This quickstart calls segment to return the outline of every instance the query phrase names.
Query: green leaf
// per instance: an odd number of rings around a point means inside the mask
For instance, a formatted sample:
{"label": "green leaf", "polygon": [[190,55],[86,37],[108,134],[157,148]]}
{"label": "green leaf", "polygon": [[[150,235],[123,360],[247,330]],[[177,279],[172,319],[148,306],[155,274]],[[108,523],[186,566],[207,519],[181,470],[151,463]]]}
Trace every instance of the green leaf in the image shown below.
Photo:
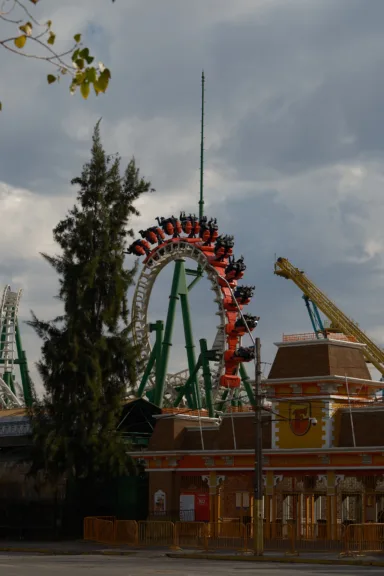
{"label": "green leaf", "polygon": [[86,81],[81,84],[80,89],[82,95],[84,99],[87,99],[89,95],[90,91],[90,86],[89,82]]}
{"label": "green leaf", "polygon": [[2,111],[2,103],[0,100],[0,111]]}
{"label": "green leaf", "polygon": [[52,23],[51,19],[50,21],[49,19],[46,23],[46,25],[49,29],[51,27]]}
{"label": "green leaf", "polygon": [[80,43],[81,39],[81,34],[75,34],[74,37],[74,39],[76,43]]}
{"label": "green leaf", "polygon": [[78,59],[80,51],[79,49],[76,49],[73,53],[71,58],[73,62],[74,62]]}
{"label": "green leaf", "polygon": [[91,67],[86,70],[86,78],[89,83],[93,83],[98,80],[97,79],[96,69],[93,67]]}
{"label": "green leaf", "polygon": [[33,27],[31,22],[27,22],[27,23],[21,26],[19,26],[20,31],[24,33],[25,35],[30,36],[31,36]]}
{"label": "green leaf", "polygon": [[54,75],[50,74],[48,74],[47,77],[48,84],[50,84],[54,83],[57,79]]}
{"label": "green leaf", "polygon": [[22,49],[26,43],[27,37],[26,35],[23,35],[16,38],[15,37],[14,43],[17,48]]}
{"label": "green leaf", "polygon": [[81,70],[84,68],[84,60],[82,58],[78,58],[75,63],[78,69]]}
{"label": "green leaf", "polygon": [[48,37],[47,43],[51,45],[53,45],[55,41],[56,37],[56,35],[52,32],[50,32],[49,39]]}
{"label": "green leaf", "polygon": [[105,93],[106,89],[107,91],[108,83],[108,79],[107,79],[104,77],[99,77],[97,84],[99,92]]}
{"label": "green leaf", "polygon": [[77,72],[75,77],[72,82],[79,86],[85,81],[86,77],[86,73],[84,71],[82,72]]}

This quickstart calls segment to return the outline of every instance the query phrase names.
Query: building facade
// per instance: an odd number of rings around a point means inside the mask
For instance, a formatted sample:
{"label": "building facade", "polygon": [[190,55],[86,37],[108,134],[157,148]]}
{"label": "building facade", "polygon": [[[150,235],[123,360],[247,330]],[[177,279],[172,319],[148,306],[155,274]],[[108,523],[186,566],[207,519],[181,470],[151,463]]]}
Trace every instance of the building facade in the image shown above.
{"label": "building facade", "polygon": [[[265,530],[273,537],[287,529],[287,525],[294,522],[299,535],[316,532],[331,539],[339,539],[341,528],[349,523],[381,521],[384,513],[384,407],[380,392],[384,383],[372,380],[363,353],[364,346],[339,335],[320,340],[310,335],[285,337],[277,345],[277,354],[263,386],[268,403],[263,411],[262,428]],[[155,416],[156,424],[147,448],[132,454],[145,468],[149,475],[149,503],[150,517],[201,521],[227,519],[239,519],[246,523],[252,519],[253,485],[255,462],[255,413],[249,408],[231,408],[218,419],[210,419],[202,412],[166,410]]]}

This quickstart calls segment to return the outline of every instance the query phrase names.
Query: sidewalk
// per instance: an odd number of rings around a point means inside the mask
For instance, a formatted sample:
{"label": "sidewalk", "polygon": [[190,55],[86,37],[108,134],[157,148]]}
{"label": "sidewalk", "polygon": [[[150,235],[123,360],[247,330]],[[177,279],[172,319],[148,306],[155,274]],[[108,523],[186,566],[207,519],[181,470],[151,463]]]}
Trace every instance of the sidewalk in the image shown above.
{"label": "sidewalk", "polygon": [[277,552],[267,551],[262,557],[256,557],[249,553],[235,553],[230,551],[221,553],[196,551],[192,550],[188,551],[182,551],[167,553],[168,557],[176,559],[190,559],[201,560],[224,561],[273,563],[296,564],[340,565],[353,566],[367,566],[384,567],[384,555],[371,555],[356,557],[340,557],[339,553],[327,553],[315,552],[317,553],[304,552],[297,555],[289,555],[282,552]]}
{"label": "sidewalk", "polygon": [[24,541],[0,541],[0,553],[24,553],[54,555],[131,555],[135,553],[135,549],[127,546],[109,546],[105,544],[100,544],[92,542],[78,541],[37,542]]}

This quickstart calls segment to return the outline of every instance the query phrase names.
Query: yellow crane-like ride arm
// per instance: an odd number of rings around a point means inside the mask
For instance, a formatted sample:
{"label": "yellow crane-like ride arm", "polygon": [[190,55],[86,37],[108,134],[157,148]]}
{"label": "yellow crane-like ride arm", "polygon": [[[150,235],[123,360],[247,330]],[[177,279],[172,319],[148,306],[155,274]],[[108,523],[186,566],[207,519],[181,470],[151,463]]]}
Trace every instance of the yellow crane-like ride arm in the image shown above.
{"label": "yellow crane-like ride arm", "polygon": [[315,285],[302,271],[292,265],[287,258],[278,258],[275,264],[275,269],[274,273],[279,276],[292,280],[309,299],[327,316],[330,321],[340,329],[346,335],[354,336],[359,343],[365,344],[364,354],[367,360],[371,362],[383,376],[384,374],[384,352],[359,328],[357,324],[350,319],[322,292]]}

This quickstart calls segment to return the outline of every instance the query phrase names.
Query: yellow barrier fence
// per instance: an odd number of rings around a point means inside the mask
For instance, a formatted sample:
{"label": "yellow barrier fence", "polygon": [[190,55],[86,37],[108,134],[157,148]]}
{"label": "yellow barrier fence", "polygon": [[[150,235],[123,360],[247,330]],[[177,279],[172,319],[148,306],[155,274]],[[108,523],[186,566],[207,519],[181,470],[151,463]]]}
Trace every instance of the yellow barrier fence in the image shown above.
{"label": "yellow barrier fence", "polygon": [[97,537],[95,517],[86,517],[85,519],[84,517],[83,528],[83,536],[84,540],[91,541],[96,541]]}
{"label": "yellow barrier fence", "polygon": [[[274,524],[269,522],[268,526],[264,526],[264,546],[265,550],[284,551],[293,553],[296,547],[295,542],[295,535],[291,525],[278,523]],[[246,524],[247,534],[246,542],[247,550],[254,550],[254,528],[252,523]]]}
{"label": "yellow barrier fence", "polygon": [[140,521],[138,524],[138,545],[145,547],[165,547],[174,546],[175,538],[175,528],[174,523],[167,521]]}
{"label": "yellow barrier fence", "polygon": [[114,522],[109,520],[96,519],[96,527],[97,541],[101,543],[108,544],[114,544],[115,542],[114,526]]}
{"label": "yellow barrier fence", "polygon": [[175,535],[174,546],[182,548],[186,548],[203,549],[207,547],[206,528],[206,524],[203,522],[175,522]]}
{"label": "yellow barrier fence", "polygon": [[345,531],[344,542],[344,550],[342,554],[346,556],[363,555],[366,553],[373,553],[384,552],[384,524],[370,523],[365,524],[352,524],[348,526]]}
{"label": "yellow barrier fence", "polygon": [[[254,547],[252,523],[228,522],[211,523],[195,522],[145,521],[140,522],[124,520],[109,520],[98,517],[86,517],[84,521],[84,540],[120,545],[148,547],[162,547],[216,550],[252,551]],[[369,551],[384,551],[384,524],[350,525],[345,532],[342,525],[326,527],[310,526],[294,523],[269,523],[264,526],[264,550],[278,550],[293,554],[297,551],[341,551],[344,543],[345,554],[354,554]],[[325,536],[331,533],[332,539]]]}
{"label": "yellow barrier fence", "polygon": [[246,541],[247,537],[246,530],[246,526],[242,523],[237,522],[231,523],[210,523],[212,522],[206,524],[206,535],[205,539],[206,541],[205,546],[207,550],[247,550]]}
{"label": "yellow barrier fence", "polygon": [[114,525],[114,533],[115,543],[120,544],[138,546],[139,541],[138,530],[138,525],[136,521],[126,520],[117,520]]}
{"label": "yellow barrier fence", "polygon": [[108,544],[115,544],[114,521],[112,520],[106,520],[100,517],[88,517],[84,519],[83,531],[84,529],[84,534],[83,536],[84,540],[93,541]]}

